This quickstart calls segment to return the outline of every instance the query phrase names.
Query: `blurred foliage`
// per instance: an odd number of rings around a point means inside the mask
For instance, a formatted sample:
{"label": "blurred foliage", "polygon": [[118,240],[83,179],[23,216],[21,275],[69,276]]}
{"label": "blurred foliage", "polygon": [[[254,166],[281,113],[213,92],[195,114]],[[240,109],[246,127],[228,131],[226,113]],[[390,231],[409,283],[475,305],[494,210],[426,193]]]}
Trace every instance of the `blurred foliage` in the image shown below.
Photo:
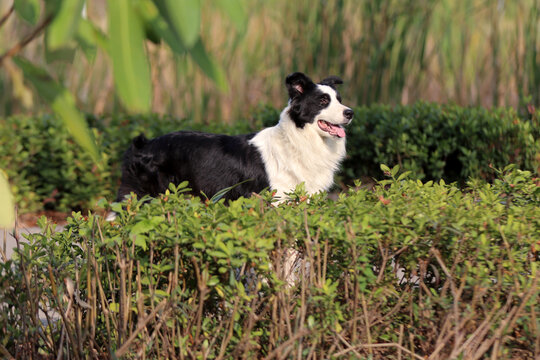
{"label": "blurred foliage", "polygon": [[[79,0],[59,0],[51,1],[29,0],[15,0],[6,8],[0,6],[0,37],[12,39],[0,49],[0,66],[4,66],[10,78],[13,91],[7,91],[2,94],[10,93],[28,107],[35,105],[31,92],[24,83],[31,83],[35,91],[54,112],[75,140],[92,158],[100,171],[106,161],[99,152],[95,140],[78,108],[75,93],[67,89],[58,78],[64,74],[64,68],[55,72],[44,64],[59,61],[71,63],[77,52],[81,53],[90,64],[94,62],[98,47],[109,56],[112,62],[115,89],[125,109],[131,112],[147,113],[150,109],[152,94],[151,76],[145,42],[148,37],[157,42],[164,40],[176,55],[188,55],[221,90],[227,90],[222,70],[207,52],[200,35],[201,3],[197,1],[145,0],[134,1],[128,0],[107,2],[108,26],[104,32],[99,26],[101,19],[90,19],[87,15],[87,6],[98,2]],[[242,4],[235,1],[222,3],[221,9],[237,23],[245,21]],[[38,47],[37,56],[18,56],[30,46]],[[4,26],[10,19],[14,19],[11,26],[16,33],[9,37],[4,33]],[[0,224],[7,223],[7,217],[13,217],[8,207],[6,219],[2,208]],[[20,32],[21,26],[16,21],[30,25],[31,30]],[[0,193],[8,193],[3,181],[0,185]],[[5,96],[6,100],[11,102],[11,96]],[[0,89],[4,88],[2,76]],[[32,112],[39,112],[37,108],[32,108]]]}
{"label": "blurred foliage", "polygon": [[[178,359],[215,358],[238,359],[297,357],[307,359],[343,357],[383,359],[416,358],[444,359],[465,358],[534,359],[539,354],[537,324],[540,313],[538,301],[540,209],[540,188],[532,173],[509,167],[500,171],[493,184],[471,181],[463,191],[454,185],[409,179],[406,173],[383,165],[387,178],[371,189],[359,186],[344,193],[334,202],[322,194],[308,198],[299,186],[288,204],[272,206],[269,193],[224,204],[183,196],[186,184],[171,188],[157,199],[129,199],[122,204],[100,204],[117,212],[116,221],[108,222],[98,215],[74,213],[63,231],[57,232],[42,218],[43,233],[31,235],[11,261],[0,262],[0,342],[5,353],[18,358],[52,357],[101,358],[137,357]],[[291,253],[300,256],[292,275],[285,275]]]}
{"label": "blurred foliage", "polygon": [[[538,0],[507,1],[453,0],[299,1],[278,0],[270,1],[198,1],[200,14],[193,10],[195,19],[200,16],[200,41],[187,50],[173,20],[163,17],[166,1],[133,1],[136,17],[144,24],[144,50],[138,35],[138,59],[142,61],[147,54],[147,64],[132,67],[129,62],[106,56],[108,42],[125,43],[136,34],[128,31],[123,40],[103,36],[108,23],[109,11],[104,0],[87,0],[84,18],[78,22],[79,32],[73,40],[80,46],[68,57],[45,57],[38,43],[29,45],[21,54],[46,69],[77,98],[79,107],[89,113],[99,114],[125,111],[120,101],[128,90],[134,91],[133,85],[118,93],[113,89],[121,72],[130,80],[125,84],[144,83],[140,88],[146,95],[134,104],[157,113],[190,118],[206,123],[222,120],[230,123],[242,118],[259,103],[271,103],[281,108],[286,99],[282,83],[286,75],[294,71],[304,71],[317,80],[331,74],[344,77],[343,97],[348,105],[375,103],[406,104],[418,101],[453,102],[461,105],[512,106],[522,112],[522,105],[528,103],[540,105],[540,21]],[[0,100],[0,115],[39,111],[43,105],[35,99],[32,103],[18,80],[16,70],[8,70],[0,74],[0,87],[4,95]],[[28,22],[12,17],[0,30],[3,39],[16,39],[28,31]],[[0,44],[0,52],[11,45],[10,40]],[[155,92],[150,100],[148,86]],[[117,51],[121,47],[116,45],[109,51]]]}

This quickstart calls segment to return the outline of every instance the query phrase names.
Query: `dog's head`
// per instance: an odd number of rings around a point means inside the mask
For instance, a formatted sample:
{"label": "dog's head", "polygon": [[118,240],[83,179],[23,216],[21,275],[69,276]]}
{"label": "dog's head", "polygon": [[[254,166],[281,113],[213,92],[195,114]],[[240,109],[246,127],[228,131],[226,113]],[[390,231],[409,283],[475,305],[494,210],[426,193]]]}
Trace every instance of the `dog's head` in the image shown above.
{"label": "dog's head", "polygon": [[304,73],[297,72],[287,76],[286,81],[285,80],[289,95],[289,116],[294,122],[297,128],[303,129],[306,125],[311,125],[315,126],[322,137],[326,137],[345,138],[345,133],[344,126],[350,123],[354,114],[352,110],[341,103],[341,97],[336,89],[336,85],[344,83],[341,79],[335,76],[328,77],[316,84],[308,77]]}

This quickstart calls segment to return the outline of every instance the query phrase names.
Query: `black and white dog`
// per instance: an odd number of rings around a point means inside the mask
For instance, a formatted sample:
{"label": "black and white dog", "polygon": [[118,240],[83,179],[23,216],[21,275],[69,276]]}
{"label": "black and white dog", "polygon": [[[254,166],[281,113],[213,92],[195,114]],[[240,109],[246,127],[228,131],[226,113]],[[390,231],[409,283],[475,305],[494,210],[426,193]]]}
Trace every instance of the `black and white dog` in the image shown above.
{"label": "black and white dog", "polygon": [[116,201],[122,201],[125,196],[133,192],[140,197],[147,194],[154,196],[165,191],[170,183],[178,184],[187,180],[194,195],[204,194],[210,198],[220,190],[243,182],[225,195],[225,199],[232,200],[242,196],[247,197],[268,187],[276,192],[275,196],[281,200],[300,183],[304,182],[306,191],[311,194],[329,189],[333,183],[334,174],[345,155],[345,133],[344,126],[349,124],[353,117],[353,111],[342,103],[335,86],[343,81],[337,77],[329,77],[316,84],[304,74],[297,72],[288,76],[285,82],[290,97],[287,107],[282,111],[277,125],[252,134],[233,136],[187,131],[175,132],[149,140],[142,135],[134,139],[123,160],[121,183]]}

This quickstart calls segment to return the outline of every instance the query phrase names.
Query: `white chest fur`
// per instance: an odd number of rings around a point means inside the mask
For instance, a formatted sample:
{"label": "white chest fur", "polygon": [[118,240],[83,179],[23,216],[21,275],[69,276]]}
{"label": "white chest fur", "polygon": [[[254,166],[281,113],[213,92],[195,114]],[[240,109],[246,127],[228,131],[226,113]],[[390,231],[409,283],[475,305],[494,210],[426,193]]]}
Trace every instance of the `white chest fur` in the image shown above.
{"label": "white chest fur", "polygon": [[329,137],[321,136],[316,123],[307,124],[302,128],[297,128],[293,121],[289,118],[287,106],[282,112],[279,123],[275,126],[261,131],[249,142],[259,149],[264,163],[271,189],[276,190],[276,196],[283,200],[285,192],[289,192],[304,181],[307,193],[312,194],[329,189],[334,182],[334,175],[345,155],[345,138]]}

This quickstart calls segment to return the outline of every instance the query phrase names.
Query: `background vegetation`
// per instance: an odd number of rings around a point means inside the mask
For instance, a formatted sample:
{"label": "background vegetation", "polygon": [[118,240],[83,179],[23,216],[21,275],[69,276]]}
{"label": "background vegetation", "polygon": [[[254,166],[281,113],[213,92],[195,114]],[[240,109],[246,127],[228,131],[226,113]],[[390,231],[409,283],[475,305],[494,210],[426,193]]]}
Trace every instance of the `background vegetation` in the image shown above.
{"label": "background vegetation", "polygon": [[[282,108],[286,99],[282,84],[286,74],[300,69],[318,79],[329,74],[341,75],[345,80],[342,97],[352,106],[382,102],[388,104],[409,104],[419,100],[456,103],[460,105],[511,106],[517,109],[523,102],[540,103],[540,5],[538,0],[505,1],[463,0],[428,0],[412,1],[390,0],[360,1],[349,0],[312,2],[308,0],[234,1],[241,13],[224,12],[219,1],[202,0],[201,37],[207,49],[221,69],[224,79],[220,86],[206,76],[210,71],[202,71],[196,59],[188,53],[181,55],[165,44],[146,43],[145,49],[149,56],[151,83],[154,93],[150,107],[153,113],[166,114],[208,123],[221,120],[230,123],[243,119],[260,102]],[[44,67],[77,98],[77,104],[83,111],[94,114],[114,113],[123,110],[114,88],[113,66],[101,46],[89,54],[79,50],[68,56],[43,55],[44,43],[34,42],[23,50],[24,57]],[[0,73],[0,115],[43,110],[43,104],[21,80],[17,68],[6,64]],[[28,22],[12,16],[0,30],[0,54],[31,29]],[[103,29],[107,27],[106,0],[87,1],[87,18]],[[0,3],[0,15],[8,8],[10,1]]]}
{"label": "background vegetation", "polygon": [[[441,105],[420,102],[414,105],[393,107],[380,105],[354,108],[356,118],[347,130],[348,155],[337,178],[335,190],[344,190],[360,178],[367,184],[384,177],[378,166],[383,163],[400,165],[404,171],[411,171],[410,178],[425,180],[443,180],[463,186],[470,177],[491,182],[495,175],[492,168],[502,168],[511,163],[518,165],[522,169],[537,172],[540,165],[540,111],[521,117],[512,109],[463,108],[455,105]],[[103,157],[101,167],[96,166],[89,154],[80,151],[58,119],[49,115],[36,117],[16,116],[0,119],[0,168],[4,168],[13,184],[13,191],[20,213],[53,210],[64,212],[94,210],[99,199],[114,200],[120,175],[121,157],[133,138],[143,131],[150,138],[183,128],[233,134],[245,133],[276,124],[280,109],[264,106],[253,113],[253,118],[230,125],[219,123],[208,125],[161,115],[88,117],[87,121]]]}

